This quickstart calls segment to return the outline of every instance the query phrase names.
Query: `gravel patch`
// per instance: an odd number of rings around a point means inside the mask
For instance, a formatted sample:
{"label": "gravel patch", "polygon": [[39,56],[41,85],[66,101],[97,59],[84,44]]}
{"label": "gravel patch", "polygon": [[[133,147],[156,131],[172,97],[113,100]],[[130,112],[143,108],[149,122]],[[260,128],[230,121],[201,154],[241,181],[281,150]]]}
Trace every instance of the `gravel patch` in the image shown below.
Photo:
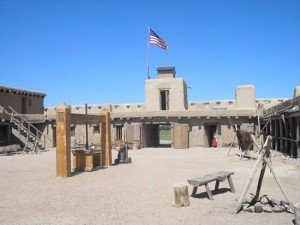
{"label": "gravel patch", "polygon": [[[294,217],[292,213],[271,214],[267,213],[253,214],[242,212],[235,214],[236,203],[242,192],[256,160],[239,159],[237,149],[232,149],[228,158],[227,156],[228,148],[196,148],[186,149],[154,148],[145,148],[138,150],[130,150],[129,155],[134,161],[130,164],[122,164],[90,172],[80,173],[66,179],[56,177],[55,150],[36,154],[4,156],[0,156],[0,224],[139,224],[269,224],[291,224]],[[190,207],[174,207],[173,183],[182,182],[187,183],[187,179],[206,175],[226,169],[235,172],[232,178],[237,193],[230,193],[227,181],[220,183],[220,192],[214,193],[214,200],[210,201],[207,197],[204,187],[199,187],[196,197],[190,197]],[[280,159],[274,159],[272,163],[286,191],[293,202],[300,202],[300,169],[295,166],[283,163]],[[266,194],[271,197],[284,199],[271,174],[267,169],[261,191],[262,195]],[[259,173],[258,171],[249,192],[255,193]],[[116,158],[117,152],[113,150],[113,159]],[[192,188],[189,184],[189,193],[192,194]],[[212,190],[215,183],[210,184]]]}

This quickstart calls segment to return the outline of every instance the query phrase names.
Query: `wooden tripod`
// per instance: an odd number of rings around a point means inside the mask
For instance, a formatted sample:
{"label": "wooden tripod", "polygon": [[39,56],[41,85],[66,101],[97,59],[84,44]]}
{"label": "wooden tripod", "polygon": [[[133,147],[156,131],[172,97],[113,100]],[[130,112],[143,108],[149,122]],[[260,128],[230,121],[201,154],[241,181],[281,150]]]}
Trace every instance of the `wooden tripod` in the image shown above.
{"label": "wooden tripod", "polygon": [[236,211],[237,214],[241,209],[241,207],[245,197],[249,190],[251,184],[253,180],[259,166],[262,162],[262,166],[258,183],[256,193],[256,197],[259,197],[261,187],[265,171],[267,166],[269,167],[271,172],[277,183],[281,191],[290,205],[292,210],[294,211],[294,207],[292,203],[284,191],[282,186],[270,162],[270,151],[272,138],[271,136],[267,136],[267,138],[264,144],[265,145],[260,145],[255,137],[256,136],[251,135],[252,141],[253,139],[253,143],[259,150],[260,148],[260,153],[253,169],[248,180],[242,195],[241,196],[237,204]]}

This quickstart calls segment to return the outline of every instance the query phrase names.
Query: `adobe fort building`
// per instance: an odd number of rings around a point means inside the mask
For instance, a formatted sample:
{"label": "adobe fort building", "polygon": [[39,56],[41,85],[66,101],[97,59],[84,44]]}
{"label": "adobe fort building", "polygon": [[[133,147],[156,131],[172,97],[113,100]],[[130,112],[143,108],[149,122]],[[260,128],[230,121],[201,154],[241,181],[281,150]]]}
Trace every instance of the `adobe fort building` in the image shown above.
{"label": "adobe fort building", "polygon": [[[111,118],[111,133],[112,141],[123,140],[124,142],[133,143],[141,148],[146,147],[156,147],[160,145],[160,141],[159,130],[161,125],[171,125],[171,142],[170,147],[177,148],[185,148],[201,146],[204,147],[211,147],[213,136],[217,136],[217,146],[227,146],[232,142],[237,142],[232,124],[236,125],[242,129],[255,132],[257,129],[257,115],[263,115],[265,110],[284,103],[288,100],[283,98],[273,99],[257,99],[255,95],[255,89],[253,85],[243,85],[236,87],[235,94],[235,99],[229,100],[203,101],[194,103],[188,102],[187,86],[183,78],[177,78],[175,68],[173,67],[157,68],[158,75],[156,79],[147,79],[145,82],[145,104],[99,105],[71,105],[71,112],[78,114],[99,114],[104,111],[109,111]],[[22,114],[34,113],[38,115],[23,115],[30,122],[35,122],[37,127],[42,131],[44,136],[49,137],[44,139],[44,144],[49,147],[56,147],[56,139],[55,135],[56,127],[56,107],[45,108],[42,114],[43,100],[46,94],[40,93],[36,93],[33,97],[34,92],[23,91],[22,94],[16,93],[11,89],[2,87],[1,92],[1,96],[13,93],[22,99],[24,95],[41,100],[36,102],[31,101],[31,105],[35,105],[40,111],[31,111],[27,108],[28,111],[22,111],[22,101],[17,105],[12,106],[16,111]],[[94,125],[71,125],[71,136],[73,136],[77,143],[97,144],[99,139],[99,124]],[[1,130],[0,137],[2,141],[13,141],[10,137],[11,123],[8,115],[4,113],[0,114],[2,119],[0,124]],[[296,119],[291,122],[295,135],[293,136],[295,140],[299,140],[299,114]],[[0,97],[0,104],[9,112],[8,108],[10,100],[5,97]],[[299,97],[299,87],[295,89],[294,99]],[[271,124],[267,131],[271,131]],[[277,132],[278,139],[281,133]],[[29,97],[27,103],[29,108]],[[10,135],[2,135],[7,133]]]}
{"label": "adobe fort building", "polygon": [[[147,79],[145,82],[145,104],[107,105],[88,105],[86,110],[84,105],[72,105],[70,110],[74,113],[79,113],[98,114],[102,111],[109,111],[111,116],[112,129],[112,140],[122,140],[131,143],[135,142],[142,147],[154,147],[159,146],[160,142],[159,137],[159,129],[160,125],[171,125],[172,130],[171,139],[171,144],[173,148],[184,148],[200,146],[207,147],[211,146],[213,134],[217,132],[218,146],[234,141],[235,134],[230,122],[244,129],[255,131],[257,120],[255,117],[264,108],[268,108],[281,103],[288,99],[256,99],[254,86],[250,85],[238,86],[236,89],[236,98],[232,100],[210,101],[206,101],[194,103],[188,103],[187,86],[183,78],[177,78],[175,68],[173,67],[157,68],[158,75],[156,79]],[[71,134],[75,137],[77,142],[82,143],[86,142],[85,133],[85,125],[71,126]],[[55,127],[55,108],[47,108],[45,112],[49,122],[47,130],[51,136]],[[89,126],[88,133],[88,137],[89,144],[97,142],[99,134],[99,129],[98,125]],[[260,111],[257,111],[257,106],[261,106]]]}
{"label": "adobe fort building", "polygon": [[[0,86],[0,146],[5,146],[14,143],[18,143],[20,142],[25,145],[29,144],[29,148],[33,146],[29,143],[27,137],[25,139],[25,131],[30,130],[36,134],[34,135],[42,136],[42,132],[36,131],[34,127],[28,123],[30,120],[30,124],[35,124],[36,128],[42,131],[44,127],[44,123],[46,119],[44,115],[44,99],[47,95],[43,93],[30,91],[26,90]],[[24,135],[20,134],[22,133],[17,124],[22,124]],[[31,140],[32,142],[35,140]]]}

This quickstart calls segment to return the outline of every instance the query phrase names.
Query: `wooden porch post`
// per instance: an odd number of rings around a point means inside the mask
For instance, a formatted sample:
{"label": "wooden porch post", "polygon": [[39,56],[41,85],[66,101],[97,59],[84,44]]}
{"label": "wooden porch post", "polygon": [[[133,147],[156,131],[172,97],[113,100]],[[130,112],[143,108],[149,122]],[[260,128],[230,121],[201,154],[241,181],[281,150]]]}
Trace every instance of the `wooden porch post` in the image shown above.
{"label": "wooden porch post", "polygon": [[284,145],[284,141],[283,137],[284,139],[283,130],[283,122],[281,118],[280,117],[279,121],[280,135],[279,133],[280,143],[280,151],[281,153],[285,153]]}
{"label": "wooden porch post", "polygon": [[106,145],[105,146],[106,149],[105,154],[105,165],[107,166],[112,165],[112,161],[111,146],[111,127],[110,118],[110,114],[109,112],[105,112],[105,121],[106,125],[105,136],[106,142],[105,140]]}
{"label": "wooden porch post", "polygon": [[[100,126],[99,124],[100,132],[100,138],[101,154],[101,165],[102,167],[106,165],[105,161],[106,149],[106,141],[105,137],[106,125],[104,122],[101,122]],[[103,117],[103,114],[100,115]]]}
{"label": "wooden porch post", "polygon": [[[289,118],[290,122],[290,139],[295,140],[296,140],[296,135],[294,134],[296,134],[295,130],[296,132],[295,127],[295,120],[296,122],[295,118],[291,117]],[[292,141],[290,141],[290,155],[291,157],[295,157],[296,153],[296,142]]]}
{"label": "wooden porch post", "polygon": [[62,104],[56,108],[56,140],[57,144],[56,149],[56,159],[57,177],[62,177],[66,178],[71,176],[71,162],[70,141],[70,122],[71,108],[65,104]]}
{"label": "wooden porch post", "polygon": [[295,118],[296,122],[296,142],[297,140],[296,145],[297,150],[295,151],[297,151],[296,154],[296,158],[300,158],[300,117],[297,117]]}
{"label": "wooden porch post", "polygon": [[274,121],[274,126],[275,124],[274,129],[274,133],[275,139],[274,137],[275,143],[275,150],[279,151],[278,150],[278,121],[276,118]]}
{"label": "wooden porch post", "polygon": [[104,121],[103,119],[100,128],[101,126],[101,133],[100,137],[102,153],[102,161],[101,166],[108,166],[112,165],[111,145],[111,136],[110,113],[106,111],[101,114],[104,118]]}
{"label": "wooden porch post", "polygon": [[286,119],[285,117],[285,122],[284,126],[285,132],[285,137],[284,141],[285,145],[285,152],[283,153],[288,154],[289,150],[289,141],[287,140],[289,137],[289,119]]}

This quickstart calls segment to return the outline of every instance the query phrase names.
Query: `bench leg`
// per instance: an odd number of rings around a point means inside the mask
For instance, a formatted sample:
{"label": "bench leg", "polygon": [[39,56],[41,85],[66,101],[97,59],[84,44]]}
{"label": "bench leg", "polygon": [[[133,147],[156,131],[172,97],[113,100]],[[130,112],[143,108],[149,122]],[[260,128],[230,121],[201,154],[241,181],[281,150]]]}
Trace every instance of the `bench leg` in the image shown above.
{"label": "bench leg", "polygon": [[231,178],[231,176],[228,177],[228,182],[230,187],[230,191],[233,193],[235,193],[235,188],[233,184],[233,182]]}
{"label": "bench leg", "polygon": [[215,184],[215,190],[218,190],[220,182],[218,179]]}
{"label": "bench leg", "polygon": [[209,188],[208,184],[205,184],[206,192],[207,190],[208,198],[211,200],[213,200],[213,196]]}
{"label": "bench leg", "polygon": [[192,193],[191,197],[192,196],[193,198],[196,194],[197,190],[198,187],[194,187]]}

